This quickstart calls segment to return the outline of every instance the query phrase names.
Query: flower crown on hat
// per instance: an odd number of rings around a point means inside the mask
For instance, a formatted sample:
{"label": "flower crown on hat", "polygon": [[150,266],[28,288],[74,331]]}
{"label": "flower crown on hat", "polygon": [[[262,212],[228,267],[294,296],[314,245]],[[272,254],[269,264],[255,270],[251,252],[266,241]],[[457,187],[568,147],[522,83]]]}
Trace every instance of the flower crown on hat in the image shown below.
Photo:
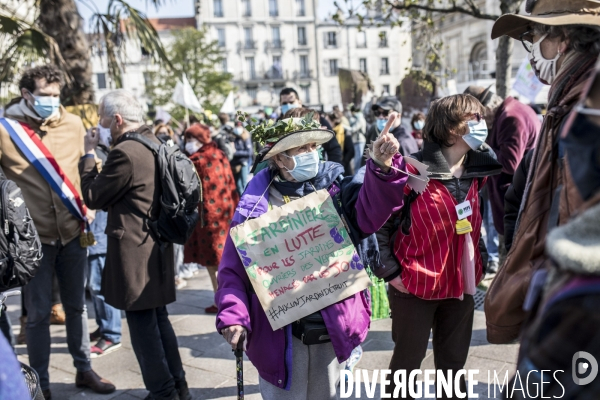
{"label": "flower crown on hat", "polygon": [[320,129],[320,122],[314,119],[314,112],[311,112],[301,118],[288,118],[276,122],[270,119],[260,123],[254,118],[250,118],[249,114],[245,113],[241,111],[237,111],[236,116],[236,121],[242,122],[247,124],[245,128],[251,133],[253,140],[258,142],[263,146],[270,142],[275,142],[283,136],[290,133],[298,131]]}

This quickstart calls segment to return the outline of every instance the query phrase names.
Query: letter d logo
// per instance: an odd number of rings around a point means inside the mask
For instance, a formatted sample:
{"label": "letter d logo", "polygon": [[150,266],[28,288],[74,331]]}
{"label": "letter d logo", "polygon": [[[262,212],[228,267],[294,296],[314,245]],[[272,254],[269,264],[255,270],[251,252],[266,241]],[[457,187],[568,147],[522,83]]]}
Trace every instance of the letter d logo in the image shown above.
{"label": "letter d logo", "polygon": [[[595,379],[598,374],[598,363],[596,359],[589,353],[584,351],[580,351],[575,353],[572,359],[572,376],[575,384],[580,385],[586,385],[590,383]],[[584,375],[588,370],[590,371],[589,375],[585,378],[579,378],[579,376]],[[584,359],[588,362],[582,362],[578,363],[578,359]]]}

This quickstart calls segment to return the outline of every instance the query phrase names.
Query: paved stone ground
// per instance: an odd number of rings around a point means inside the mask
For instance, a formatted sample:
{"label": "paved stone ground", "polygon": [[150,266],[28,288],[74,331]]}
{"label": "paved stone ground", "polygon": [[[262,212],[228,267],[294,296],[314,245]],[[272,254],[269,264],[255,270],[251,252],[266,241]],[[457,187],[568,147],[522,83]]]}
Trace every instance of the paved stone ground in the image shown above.
{"label": "paved stone ground", "polygon": [[[187,375],[187,379],[195,399],[236,399],[235,362],[231,349],[214,329],[214,316],[204,314],[203,309],[212,304],[213,295],[208,275],[205,270],[201,270],[198,276],[188,281],[188,286],[178,293],[177,302],[169,306],[170,317],[179,341],[181,355]],[[120,350],[92,361],[94,370],[114,383],[118,390],[110,395],[98,395],[90,391],[76,388],[74,384],[75,372],[66,344],[64,326],[52,326],[52,355],[50,363],[51,390],[55,400],[100,399],[107,400],[111,399],[128,400],[143,399],[147,394],[130,342],[127,322],[123,319],[123,346]],[[477,310],[475,316],[471,346],[466,369],[479,369],[478,382],[475,391],[481,399],[491,399],[502,398],[498,390],[494,396],[494,385],[488,387],[488,370],[493,378],[495,370],[502,378],[508,370],[509,376],[514,372],[518,345],[491,345],[486,341],[484,312]],[[393,347],[390,334],[391,319],[375,321],[367,338],[363,345],[364,355],[357,367],[368,370],[371,377],[373,369],[384,369],[388,366]],[[257,370],[246,360],[244,368],[246,399],[251,400],[260,399]],[[20,314],[20,299],[10,298],[8,308],[15,334],[19,333],[18,318]],[[431,345],[421,369],[434,368]],[[96,329],[92,305],[88,301],[89,331]],[[26,364],[28,360],[25,346],[19,345],[18,349],[19,359]],[[363,387],[360,398],[367,398]],[[380,399],[378,388],[375,393],[375,398]]]}

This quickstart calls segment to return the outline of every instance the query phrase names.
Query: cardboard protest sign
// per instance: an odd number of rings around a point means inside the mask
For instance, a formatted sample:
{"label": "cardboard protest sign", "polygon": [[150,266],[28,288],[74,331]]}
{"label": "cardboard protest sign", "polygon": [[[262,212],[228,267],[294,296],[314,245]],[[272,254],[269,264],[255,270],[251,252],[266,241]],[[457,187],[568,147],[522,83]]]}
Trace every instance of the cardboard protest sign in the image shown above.
{"label": "cardboard protest sign", "polygon": [[246,222],[231,229],[230,234],[256,293],[274,331],[275,330],[313,313],[369,287],[371,282],[368,276],[345,227],[334,206],[332,198],[326,190],[321,190],[267,212],[260,217]]}

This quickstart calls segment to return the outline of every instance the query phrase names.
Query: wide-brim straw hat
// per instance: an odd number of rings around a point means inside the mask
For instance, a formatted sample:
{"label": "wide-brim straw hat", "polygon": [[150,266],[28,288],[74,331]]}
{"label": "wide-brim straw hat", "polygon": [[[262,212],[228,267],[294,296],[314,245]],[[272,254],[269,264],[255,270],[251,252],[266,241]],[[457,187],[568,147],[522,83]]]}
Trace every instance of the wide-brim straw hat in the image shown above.
{"label": "wide-brim straw hat", "polygon": [[600,26],[600,1],[590,0],[527,0],[526,6],[526,10],[531,15],[508,14],[502,15],[495,23],[492,29],[491,38],[495,39],[503,35],[507,35],[515,39],[520,39],[520,35],[527,31],[532,23],[536,23],[551,26],[577,25]]}
{"label": "wide-brim straw hat", "polygon": [[301,130],[288,133],[274,141],[266,144],[267,150],[262,159],[267,160],[276,155],[285,151],[311,143],[315,143],[319,145],[327,142],[333,138],[334,132],[322,129],[312,129],[310,130]]}

